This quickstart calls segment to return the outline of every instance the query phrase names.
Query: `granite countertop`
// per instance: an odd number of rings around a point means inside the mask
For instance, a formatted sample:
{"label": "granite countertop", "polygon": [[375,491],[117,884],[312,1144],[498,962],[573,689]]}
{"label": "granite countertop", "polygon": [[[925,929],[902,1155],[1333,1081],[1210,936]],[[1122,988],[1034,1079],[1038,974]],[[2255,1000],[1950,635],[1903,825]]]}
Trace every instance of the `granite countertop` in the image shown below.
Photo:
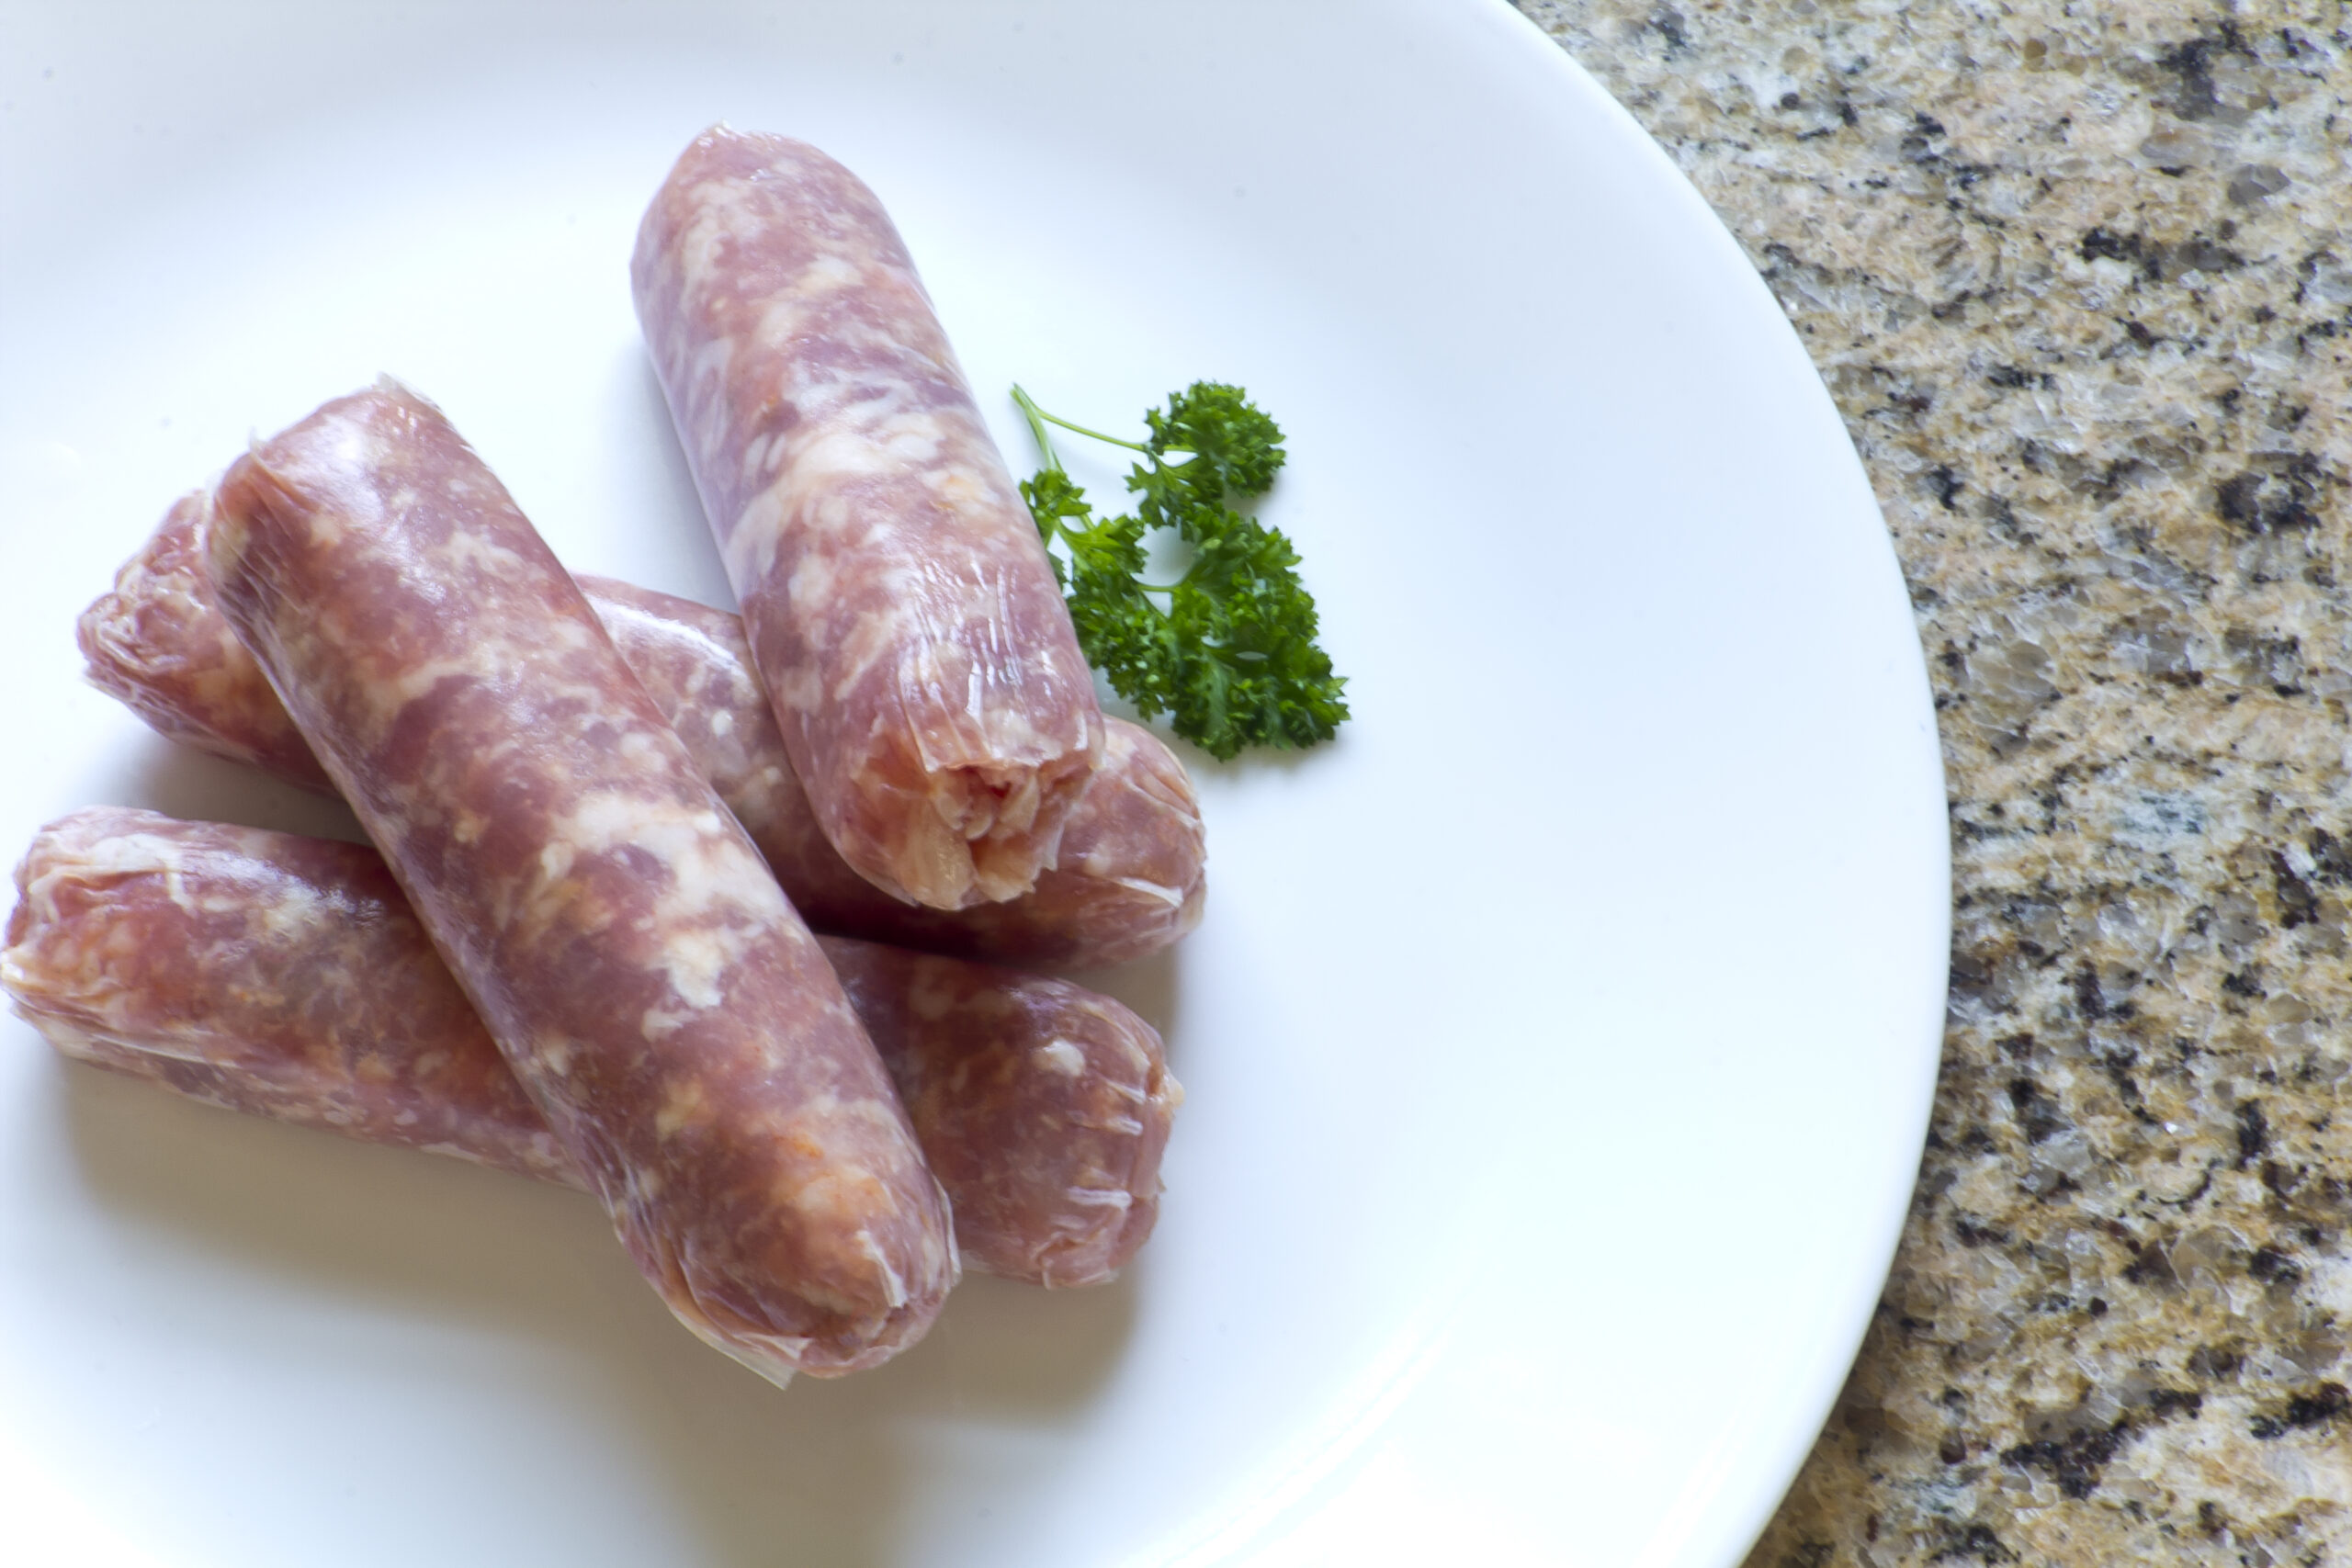
{"label": "granite countertop", "polygon": [[1851,1381],[1749,1568],[1943,1563],[2352,1563],[2352,996],[2344,929],[2352,897],[2352,10],[2344,6],[2025,0],[1901,8],[1890,0],[1520,0],[1668,150],[1748,251],[1812,352],[1871,475],[1910,587],[1936,694],[1951,795],[1956,931],[1942,1077],[1909,1224]]}

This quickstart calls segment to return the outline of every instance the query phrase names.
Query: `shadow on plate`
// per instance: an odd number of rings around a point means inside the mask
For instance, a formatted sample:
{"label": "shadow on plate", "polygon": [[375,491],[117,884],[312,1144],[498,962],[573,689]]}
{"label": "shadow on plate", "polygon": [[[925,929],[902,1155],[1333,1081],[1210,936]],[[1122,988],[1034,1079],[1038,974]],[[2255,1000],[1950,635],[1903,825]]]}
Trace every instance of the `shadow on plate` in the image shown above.
{"label": "shadow on plate", "polygon": [[[457,1162],[339,1140],[187,1102],[91,1068],[60,1062],[53,1082],[81,1173],[93,1197],[130,1231],[157,1235],[167,1251],[195,1248],[329,1313],[348,1303],[357,1322],[382,1314],[470,1337],[512,1341],[516,1396],[545,1395],[550,1421],[603,1423],[614,1450],[640,1454],[650,1510],[695,1533],[683,1559],[743,1568],[787,1561],[811,1568],[881,1568],[899,1561],[940,1443],[1046,1427],[1091,1401],[1120,1360],[1136,1314],[1132,1281],[1060,1292],[983,1278],[967,1280],[924,1343],[881,1369],[831,1382],[803,1378],[780,1391],[695,1341],[671,1318],[628,1265],[599,1209],[583,1196]],[[112,1303],[133,1336],[145,1316],[164,1337],[211,1332],[227,1359],[282,1356],[266,1325],[190,1319],[171,1292]],[[413,1343],[386,1348],[384,1374],[416,1375]],[[452,1413],[484,1396],[451,1368]],[[368,1372],[365,1337],[338,1344],[338,1357]],[[1051,1454],[1015,1441],[1010,1463],[1051,1463]],[[562,1497],[515,1497],[516,1508],[562,1509]]]}
{"label": "shadow on plate", "polygon": [[628,350],[629,364],[620,373],[621,422],[633,446],[661,476],[643,478],[647,529],[668,529],[673,546],[673,569],[680,575],[643,583],[723,609],[735,609],[739,605],[710,531],[693,475],[651,359],[640,344]]}
{"label": "shadow on plate", "polygon": [[122,765],[122,799],[180,819],[220,822],[353,841],[365,841],[364,832],[344,802],[276,780],[254,768],[199,751],[153,733],[128,749]]}
{"label": "shadow on plate", "polygon": [[1170,1051],[1170,1066],[1182,1070],[1174,1054],[1181,1010],[1183,942],[1177,946],[1140,959],[1107,968],[1057,970],[1073,982],[1116,998],[1157,1030]]}

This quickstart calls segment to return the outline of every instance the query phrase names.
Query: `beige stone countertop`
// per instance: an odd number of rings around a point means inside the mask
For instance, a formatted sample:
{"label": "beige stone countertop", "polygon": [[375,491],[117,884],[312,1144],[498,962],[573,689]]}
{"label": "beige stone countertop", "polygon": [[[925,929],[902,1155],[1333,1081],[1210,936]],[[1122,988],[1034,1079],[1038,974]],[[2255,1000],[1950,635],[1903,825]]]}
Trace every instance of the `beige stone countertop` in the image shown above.
{"label": "beige stone countertop", "polygon": [[1747,250],[1812,352],[1871,475],[1910,587],[1936,694],[1951,795],[1956,931],[1942,1077],[1909,1223],[1850,1382],[1749,1568],[1949,1563],[2352,1564],[2352,998],[2345,931],[2352,887],[2352,413],[2346,389],[2352,338],[2352,7],[2337,5],[1845,0],[1520,0],[1667,148]]}

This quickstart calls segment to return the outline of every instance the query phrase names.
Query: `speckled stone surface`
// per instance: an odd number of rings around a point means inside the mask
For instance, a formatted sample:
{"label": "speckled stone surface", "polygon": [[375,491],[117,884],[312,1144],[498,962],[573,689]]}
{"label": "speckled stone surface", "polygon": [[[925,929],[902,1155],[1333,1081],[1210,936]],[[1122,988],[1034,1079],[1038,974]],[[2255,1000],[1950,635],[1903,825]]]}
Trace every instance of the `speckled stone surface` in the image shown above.
{"label": "speckled stone surface", "polygon": [[1667,147],[1741,240],[1810,347],[1873,478],[1911,587],[1936,691],[1951,795],[1957,930],[1943,1077],[1911,1221],[1849,1386],[1749,1568],[1933,1562],[2352,1564],[2352,989],[2344,929],[2352,902],[2352,410],[2346,394],[2352,340],[2352,11],[2341,5],[2014,4],[1521,0]]}

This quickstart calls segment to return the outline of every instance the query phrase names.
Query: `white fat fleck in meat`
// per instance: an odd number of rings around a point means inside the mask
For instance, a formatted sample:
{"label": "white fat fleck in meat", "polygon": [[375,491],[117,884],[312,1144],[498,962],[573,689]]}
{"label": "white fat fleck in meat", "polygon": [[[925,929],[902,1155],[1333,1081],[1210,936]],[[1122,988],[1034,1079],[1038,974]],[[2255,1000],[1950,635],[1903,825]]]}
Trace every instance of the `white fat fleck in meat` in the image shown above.
{"label": "white fat fleck in meat", "polygon": [[836,558],[828,553],[811,551],[800,558],[786,581],[787,601],[797,615],[806,616],[815,613],[826,605],[835,594],[837,566]]}
{"label": "white fat fleck in meat", "polygon": [[769,346],[788,344],[808,330],[810,313],[802,299],[786,290],[776,295],[762,311],[752,335],[755,343]]}
{"label": "white fat fleck in meat", "polygon": [[799,446],[794,459],[795,486],[808,486],[836,479],[866,479],[895,476],[900,465],[896,458],[874,442],[867,431],[833,428]]}
{"label": "white fat fleck in meat", "polygon": [[503,660],[501,654],[503,644],[494,639],[485,639],[453,656],[420,660],[386,683],[374,704],[379,711],[395,710],[427,694],[445,679],[471,677],[487,680],[493,678]]}
{"label": "white fat fleck in meat", "polygon": [[958,513],[977,511],[1002,501],[1002,491],[988,475],[967,465],[958,464],[929,470],[923,477],[925,482],[943,506]]}
{"label": "white fat fleck in meat", "polygon": [[[514,552],[471,531],[461,530],[452,533],[440,552],[455,573],[459,569],[471,569],[487,577],[509,580],[524,570],[523,558]],[[576,647],[583,628],[560,620],[543,627],[534,626],[535,633],[543,637],[551,637]]]}
{"label": "white fat fleck in meat", "polygon": [[710,714],[707,719],[707,728],[712,736],[722,738],[730,735],[734,728],[734,719],[732,714],[720,709]]}
{"label": "white fat fleck in meat", "polygon": [[[379,687],[371,687],[368,694],[377,723],[390,723],[409,703],[430,694],[443,680],[456,678],[494,682],[517,662],[514,642],[506,637],[492,636],[480,638],[455,654],[419,661]],[[559,617],[543,628],[534,622],[526,649],[535,657],[548,651],[578,649],[594,637],[587,626]],[[484,573],[508,575],[521,569],[519,559],[504,549],[481,551]]]}
{"label": "white fat fleck in meat", "polygon": [[682,1129],[707,1119],[709,1106],[707,1091],[699,1079],[689,1077],[670,1082],[655,1115],[655,1132],[660,1138],[666,1140],[673,1136]]}
{"label": "white fat fleck in meat", "polygon": [[944,436],[936,420],[901,418],[891,423],[876,434],[884,449],[900,462],[911,465],[927,465],[935,460],[944,444]]}
{"label": "white fat fleck in meat", "polygon": [[[788,925],[788,908],[763,865],[729,833],[725,818],[704,807],[663,807],[625,791],[590,794],[551,825],[558,837],[542,854],[543,870],[567,852],[573,857],[607,855],[631,848],[646,852],[669,874],[649,913],[650,927],[666,933],[656,962],[672,991],[690,1008],[716,1008],[723,999],[725,973],[777,925]],[[544,879],[531,891],[534,906],[548,908],[567,896],[559,875]]]}
{"label": "white fat fleck in meat", "polygon": [[722,555],[731,581],[763,581],[772,572],[777,553],[784,516],[789,499],[780,484],[761,491],[746,502],[738,517],[730,521],[720,520]]}
{"label": "white fat fleck in meat", "polygon": [[628,765],[651,770],[666,754],[664,738],[650,730],[632,728],[622,736],[616,748],[616,754]]}
{"label": "white fat fleck in meat", "polygon": [[[818,534],[846,535],[861,519],[846,495],[836,490],[825,489],[797,500],[801,513]],[[886,536],[891,531],[887,522],[869,523],[869,534],[850,541],[862,546],[872,544],[877,536]]]}
{"label": "white fat fleck in meat", "polygon": [[865,272],[859,265],[838,253],[820,254],[800,274],[795,283],[796,289],[804,292],[835,292],[861,283],[865,278]]}
{"label": "white fat fleck in meat", "polygon": [[1034,1058],[1045,1068],[1070,1077],[1080,1077],[1085,1073],[1087,1065],[1085,1055],[1080,1047],[1068,1040],[1057,1038],[1045,1045],[1037,1047],[1032,1053]]}
{"label": "white fat fleck in meat", "polygon": [[948,1015],[959,999],[955,988],[942,980],[941,973],[927,966],[918,972],[918,979],[907,996],[907,1005],[915,1017],[929,1022],[935,1022]]}
{"label": "white fat fleck in meat", "polygon": [[[804,712],[814,710],[821,701],[822,686],[820,674],[812,667],[793,671],[785,680],[771,686],[774,700],[788,711]],[[877,734],[882,731],[887,716],[878,710],[873,731]]]}
{"label": "white fat fleck in meat", "polygon": [[762,231],[763,215],[750,198],[752,192],[729,180],[715,179],[698,183],[694,188],[694,220],[681,234],[677,254],[681,268],[691,283],[708,279],[716,271],[715,264],[725,241],[756,238]]}
{"label": "white fat fleck in meat", "polygon": [[660,964],[670,989],[693,1009],[717,1008],[724,999],[723,976],[752,948],[757,933],[731,924],[712,929],[684,931],[672,935],[664,942]]}
{"label": "white fat fleck in meat", "polygon": [[672,806],[628,790],[602,790],[585,794],[550,826],[576,855],[600,855],[628,848],[643,849],[670,869],[679,886],[695,887],[694,902],[707,901],[701,889],[718,871],[710,862],[718,858],[733,859],[722,852],[736,847],[723,835],[723,820],[718,813],[703,806]]}
{"label": "white fat fleck in meat", "polygon": [[640,1017],[640,1032],[647,1040],[658,1042],[692,1021],[700,1009],[695,1008],[680,1010],[657,1006],[647,1010]]}
{"label": "white fat fleck in meat", "polygon": [[898,1123],[899,1110],[894,1100],[822,1091],[814,1094],[793,1114],[774,1124],[777,1136],[806,1156],[799,1174],[779,1184],[775,1193],[775,1200],[806,1215],[844,1215],[861,1213],[878,1177],[866,1161],[873,1150],[885,1145]]}
{"label": "white fat fleck in meat", "polygon": [[324,901],[315,889],[293,878],[287,878],[257,904],[261,927],[272,939],[280,940],[300,936],[320,928],[325,918],[320,908]]}
{"label": "white fat fleck in meat", "polygon": [[1083,1206],[1125,1210],[1134,1202],[1133,1195],[1121,1187],[1097,1188],[1071,1186],[1064,1190],[1068,1201]]}

